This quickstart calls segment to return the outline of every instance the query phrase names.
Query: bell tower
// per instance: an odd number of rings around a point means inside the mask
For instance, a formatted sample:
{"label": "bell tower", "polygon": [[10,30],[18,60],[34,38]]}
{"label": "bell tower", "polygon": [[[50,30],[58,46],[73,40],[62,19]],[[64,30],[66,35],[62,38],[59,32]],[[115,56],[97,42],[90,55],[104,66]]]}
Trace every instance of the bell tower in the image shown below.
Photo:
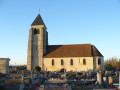
{"label": "bell tower", "polygon": [[43,71],[44,69],[44,59],[43,57],[45,53],[46,55],[46,47],[48,44],[48,34],[47,29],[39,13],[38,15],[31,25],[31,29],[29,30],[29,34],[28,47],[27,62],[27,69],[31,71],[32,70],[36,67],[34,66],[40,66]]}

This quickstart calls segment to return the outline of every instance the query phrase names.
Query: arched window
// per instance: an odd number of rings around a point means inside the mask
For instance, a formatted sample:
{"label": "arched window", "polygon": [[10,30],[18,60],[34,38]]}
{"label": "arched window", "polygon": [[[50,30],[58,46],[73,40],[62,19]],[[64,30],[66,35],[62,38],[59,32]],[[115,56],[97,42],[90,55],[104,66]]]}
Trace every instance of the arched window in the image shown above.
{"label": "arched window", "polygon": [[40,34],[40,30],[38,28],[37,33],[38,34]]}
{"label": "arched window", "polygon": [[40,33],[38,28],[38,30],[37,31],[36,27],[34,30],[34,34],[39,34]]}
{"label": "arched window", "polygon": [[63,59],[61,59],[61,65],[64,65]]}
{"label": "arched window", "polygon": [[98,65],[101,65],[101,60],[102,59],[98,58]]}
{"label": "arched window", "polygon": [[86,59],[83,59],[83,65],[86,65]]}
{"label": "arched window", "polygon": [[73,59],[70,60],[70,65],[73,65]]}
{"label": "arched window", "polygon": [[34,32],[34,34],[37,34],[37,29],[35,27]]}
{"label": "arched window", "polygon": [[54,59],[52,59],[52,67],[54,64]]}
{"label": "arched window", "polygon": [[80,62],[80,57],[79,59],[79,64]]}

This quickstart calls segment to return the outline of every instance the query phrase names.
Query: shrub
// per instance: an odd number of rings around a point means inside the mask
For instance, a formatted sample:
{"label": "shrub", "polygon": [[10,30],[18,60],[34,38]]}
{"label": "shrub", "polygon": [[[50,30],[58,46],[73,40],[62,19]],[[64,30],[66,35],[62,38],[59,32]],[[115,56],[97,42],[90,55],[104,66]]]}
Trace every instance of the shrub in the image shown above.
{"label": "shrub", "polygon": [[39,72],[41,71],[41,67],[37,66],[35,66],[35,70]]}

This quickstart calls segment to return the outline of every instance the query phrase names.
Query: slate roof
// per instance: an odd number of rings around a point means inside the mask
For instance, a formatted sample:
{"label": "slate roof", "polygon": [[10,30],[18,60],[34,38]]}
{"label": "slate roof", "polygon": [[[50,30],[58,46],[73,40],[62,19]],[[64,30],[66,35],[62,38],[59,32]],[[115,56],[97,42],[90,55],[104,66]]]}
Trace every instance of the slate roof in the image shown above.
{"label": "slate roof", "polygon": [[44,25],[46,27],[43,21],[41,16],[40,15],[39,13],[38,15],[35,19],[31,25],[31,26],[36,25]]}
{"label": "slate roof", "polygon": [[88,44],[77,44],[73,45],[49,45],[47,46],[47,50],[45,51],[47,51],[45,55],[43,56],[46,58],[59,58],[62,57],[60,58],[67,57],[88,57],[99,56],[103,57],[103,56],[97,49],[94,45]]}

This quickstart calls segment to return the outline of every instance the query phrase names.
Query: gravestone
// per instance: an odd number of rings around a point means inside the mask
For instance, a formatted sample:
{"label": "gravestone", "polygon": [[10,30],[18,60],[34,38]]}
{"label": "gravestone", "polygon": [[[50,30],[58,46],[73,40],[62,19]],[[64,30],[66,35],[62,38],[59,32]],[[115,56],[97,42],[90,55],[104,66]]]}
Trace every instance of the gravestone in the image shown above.
{"label": "gravestone", "polygon": [[12,78],[14,81],[16,78],[14,74]]}
{"label": "gravestone", "polygon": [[88,71],[86,74],[87,74],[87,77],[91,76],[90,75]]}
{"label": "gravestone", "polygon": [[87,75],[85,74],[87,73],[83,72],[83,76]]}
{"label": "gravestone", "polygon": [[101,71],[98,71],[97,74],[97,81],[99,85],[102,85],[102,75]]}
{"label": "gravestone", "polygon": [[106,77],[103,77],[103,84],[106,86],[108,86],[108,77],[104,76]]}
{"label": "gravestone", "polygon": [[108,76],[108,71],[105,71],[105,76]]}
{"label": "gravestone", "polygon": [[118,77],[118,72],[115,72],[115,76]]}
{"label": "gravestone", "polygon": [[113,84],[113,79],[110,75],[108,78],[108,82],[109,86],[112,86]]}

